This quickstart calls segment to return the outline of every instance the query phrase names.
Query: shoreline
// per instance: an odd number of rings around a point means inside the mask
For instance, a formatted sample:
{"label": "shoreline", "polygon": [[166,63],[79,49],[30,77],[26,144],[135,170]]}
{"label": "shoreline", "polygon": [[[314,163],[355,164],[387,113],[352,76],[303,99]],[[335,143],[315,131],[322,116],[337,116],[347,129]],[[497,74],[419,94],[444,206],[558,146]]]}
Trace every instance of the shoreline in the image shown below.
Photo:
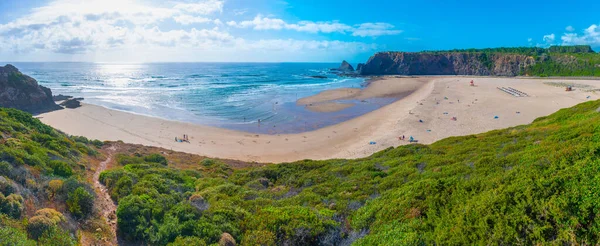
{"label": "shoreline", "polygon": [[[183,122],[172,121],[104,108],[100,106],[86,104],[76,109],[66,109],[39,115],[41,121],[68,134],[84,136],[93,139],[116,141],[160,147],[199,155],[252,162],[270,163],[287,162],[308,159],[358,158],[367,156],[383,149],[409,143],[406,141],[398,141],[398,136],[414,136],[420,143],[427,144],[446,137],[479,133],[491,130],[529,123],[537,118],[588,100],[600,99],[596,93],[577,90],[566,93],[564,89],[543,84],[552,80],[504,78],[460,77],[436,77],[401,78],[385,77],[397,84],[417,79],[426,81],[424,85],[405,97],[385,106],[355,118],[311,131],[301,133],[268,135],[251,133]],[[530,94],[530,97],[520,98],[511,96],[496,89],[499,86],[517,88]],[[179,143],[174,141],[174,137],[180,137],[184,134],[188,134],[191,143]],[[597,81],[576,80],[585,83],[596,86]],[[467,86],[471,79],[475,80],[476,87]],[[453,121],[449,118],[454,116],[459,120]],[[556,82],[568,82],[563,79]]]}

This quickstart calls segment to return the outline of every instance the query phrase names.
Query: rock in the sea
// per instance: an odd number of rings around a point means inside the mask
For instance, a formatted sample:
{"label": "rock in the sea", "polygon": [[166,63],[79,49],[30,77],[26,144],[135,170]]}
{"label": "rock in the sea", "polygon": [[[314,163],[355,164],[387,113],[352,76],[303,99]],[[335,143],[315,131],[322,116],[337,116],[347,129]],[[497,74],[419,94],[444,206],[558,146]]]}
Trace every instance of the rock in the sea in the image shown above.
{"label": "rock in the sea", "polygon": [[339,68],[336,70],[343,72],[354,72],[354,69],[351,64],[350,64],[346,61],[344,60],[341,64]]}
{"label": "rock in the sea", "polygon": [[28,76],[23,74],[15,67],[10,64],[0,68],[0,107],[14,108],[33,113],[38,113],[61,109],[54,101],[52,95],[51,90],[38,84],[36,80]]}
{"label": "rock in the sea", "polygon": [[72,109],[80,107],[81,105],[80,101],[76,99],[68,99],[60,104],[60,105],[70,109]]}
{"label": "rock in the sea", "polygon": [[60,95],[53,96],[53,100],[56,101],[62,101],[67,100],[73,98],[73,96],[71,96],[59,94]]}
{"label": "rock in the sea", "polygon": [[319,75],[312,75],[308,77],[314,78],[323,79],[329,78],[327,76]]}

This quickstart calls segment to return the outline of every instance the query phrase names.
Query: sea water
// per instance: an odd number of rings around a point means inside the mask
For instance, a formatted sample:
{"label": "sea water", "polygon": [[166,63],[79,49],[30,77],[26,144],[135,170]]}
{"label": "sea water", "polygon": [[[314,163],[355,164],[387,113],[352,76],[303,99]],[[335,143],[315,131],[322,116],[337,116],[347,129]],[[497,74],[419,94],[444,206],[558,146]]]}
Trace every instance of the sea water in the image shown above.
{"label": "sea water", "polygon": [[[123,111],[171,120],[201,124],[251,132],[276,134],[303,132],[338,123],[371,111],[393,101],[387,98],[356,102],[356,106],[336,112],[328,113],[311,112],[301,105],[296,105],[297,99],[313,95],[325,90],[340,88],[358,88],[365,85],[365,78],[341,77],[329,70],[339,65],[331,63],[160,63],[138,64],[88,63],[14,63],[22,72],[34,78],[42,85],[50,88],[54,95],[62,94],[85,98],[83,102]],[[310,76],[324,76],[327,78],[316,78]]]}

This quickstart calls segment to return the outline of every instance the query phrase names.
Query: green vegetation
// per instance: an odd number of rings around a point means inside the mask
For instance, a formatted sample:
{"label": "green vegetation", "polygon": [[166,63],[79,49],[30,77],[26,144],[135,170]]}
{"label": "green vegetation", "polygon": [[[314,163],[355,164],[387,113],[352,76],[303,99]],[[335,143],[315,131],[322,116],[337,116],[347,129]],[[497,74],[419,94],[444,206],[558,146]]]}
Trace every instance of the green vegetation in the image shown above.
{"label": "green vegetation", "polygon": [[181,245],[189,241],[199,245],[219,243],[222,233],[229,233],[235,241],[248,245],[393,245],[570,244],[600,244],[600,220],[596,220],[600,205],[600,125],[600,100],[581,104],[538,119],[531,124],[476,135],[448,138],[427,146],[418,144],[386,149],[367,158],[354,160],[303,161],[235,170],[218,161],[208,159],[197,164],[195,170],[179,170],[145,160],[142,156],[136,157],[139,163],[127,163],[122,167],[102,173],[100,180],[108,186],[118,204],[117,214],[119,230],[126,239],[156,245]]}
{"label": "green vegetation", "polygon": [[[247,245],[393,245],[570,244],[594,245],[600,243],[600,220],[596,220],[600,206],[600,101],[590,101],[536,120],[531,124],[474,135],[448,138],[427,146],[418,144],[386,149],[367,158],[352,160],[303,161],[234,170],[219,160],[204,159],[189,169],[174,168],[168,158],[157,154],[117,155],[120,166],[100,174],[100,181],[107,186],[113,199],[118,202],[117,215],[118,228],[123,238],[135,244],[162,245],[225,245],[234,241]],[[59,133],[20,111],[0,108],[0,239],[10,245],[75,245],[74,221],[89,222],[88,215],[93,214],[94,193],[81,178],[85,153],[95,153],[94,147]],[[54,209],[33,206],[55,203]]]}
{"label": "green vegetation", "polygon": [[[93,213],[94,193],[83,177],[85,170],[87,155],[98,155],[93,146],[99,143],[86,140],[82,143],[83,138],[73,138],[58,132],[50,127],[43,124],[29,114],[13,109],[0,108],[0,245],[76,245],[75,239],[77,223],[84,222]],[[44,207],[67,208],[63,212]]]}

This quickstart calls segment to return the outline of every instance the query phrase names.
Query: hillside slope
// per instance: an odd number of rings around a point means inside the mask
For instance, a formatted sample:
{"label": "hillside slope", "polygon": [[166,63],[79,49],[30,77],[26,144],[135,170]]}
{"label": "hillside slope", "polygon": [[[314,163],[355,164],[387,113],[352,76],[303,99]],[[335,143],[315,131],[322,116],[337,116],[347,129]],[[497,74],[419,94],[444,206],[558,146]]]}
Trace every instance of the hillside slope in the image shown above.
{"label": "hillside slope", "polygon": [[600,101],[590,101],[538,119],[531,124],[476,135],[448,138],[429,145],[411,145],[391,148],[364,159],[350,160],[304,161],[235,170],[218,161],[206,159],[183,170],[167,166],[160,156],[119,156],[119,163],[124,166],[101,173],[100,181],[107,185],[114,200],[118,201],[117,215],[119,232],[128,240],[158,245],[186,243],[200,245],[234,240],[245,245],[429,245],[513,244],[599,244],[600,220],[596,220],[600,210],[600,161]]}
{"label": "hillside slope", "polygon": [[0,108],[0,245],[65,245],[76,245],[78,238],[90,235],[88,243],[101,242],[107,237],[111,237],[115,235],[107,235],[106,224],[102,221],[94,207],[95,193],[85,177],[91,167],[90,162],[98,155],[97,148],[103,144],[97,141],[91,142],[84,138],[67,136],[43,124],[29,114],[15,109]]}
{"label": "hillside slope", "polygon": [[436,51],[410,52],[379,52],[372,56],[360,69],[360,75],[467,75],[490,76],[515,76],[519,75],[538,76],[600,76],[600,54],[595,53],[589,46],[553,46],[547,49],[541,48],[503,48]]}
{"label": "hillside slope", "polygon": [[[387,149],[367,158],[352,160],[303,161],[258,167],[234,168],[226,162],[157,150],[145,151],[142,145],[116,155],[113,168],[100,174],[99,180],[108,187],[111,198],[117,202],[117,229],[123,239],[135,244],[164,245],[199,245],[236,242],[242,245],[401,245],[544,244],[600,244],[600,221],[598,217],[600,193],[600,101],[590,101],[536,120],[531,124],[474,135],[448,138],[427,146],[417,144]],[[74,245],[77,240],[105,241],[109,228],[95,209],[96,197],[88,178],[100,142],[67,136],[44,125],[30,115],[13,109],[0,109],[0,237],[6,242],[24,245]]]}

